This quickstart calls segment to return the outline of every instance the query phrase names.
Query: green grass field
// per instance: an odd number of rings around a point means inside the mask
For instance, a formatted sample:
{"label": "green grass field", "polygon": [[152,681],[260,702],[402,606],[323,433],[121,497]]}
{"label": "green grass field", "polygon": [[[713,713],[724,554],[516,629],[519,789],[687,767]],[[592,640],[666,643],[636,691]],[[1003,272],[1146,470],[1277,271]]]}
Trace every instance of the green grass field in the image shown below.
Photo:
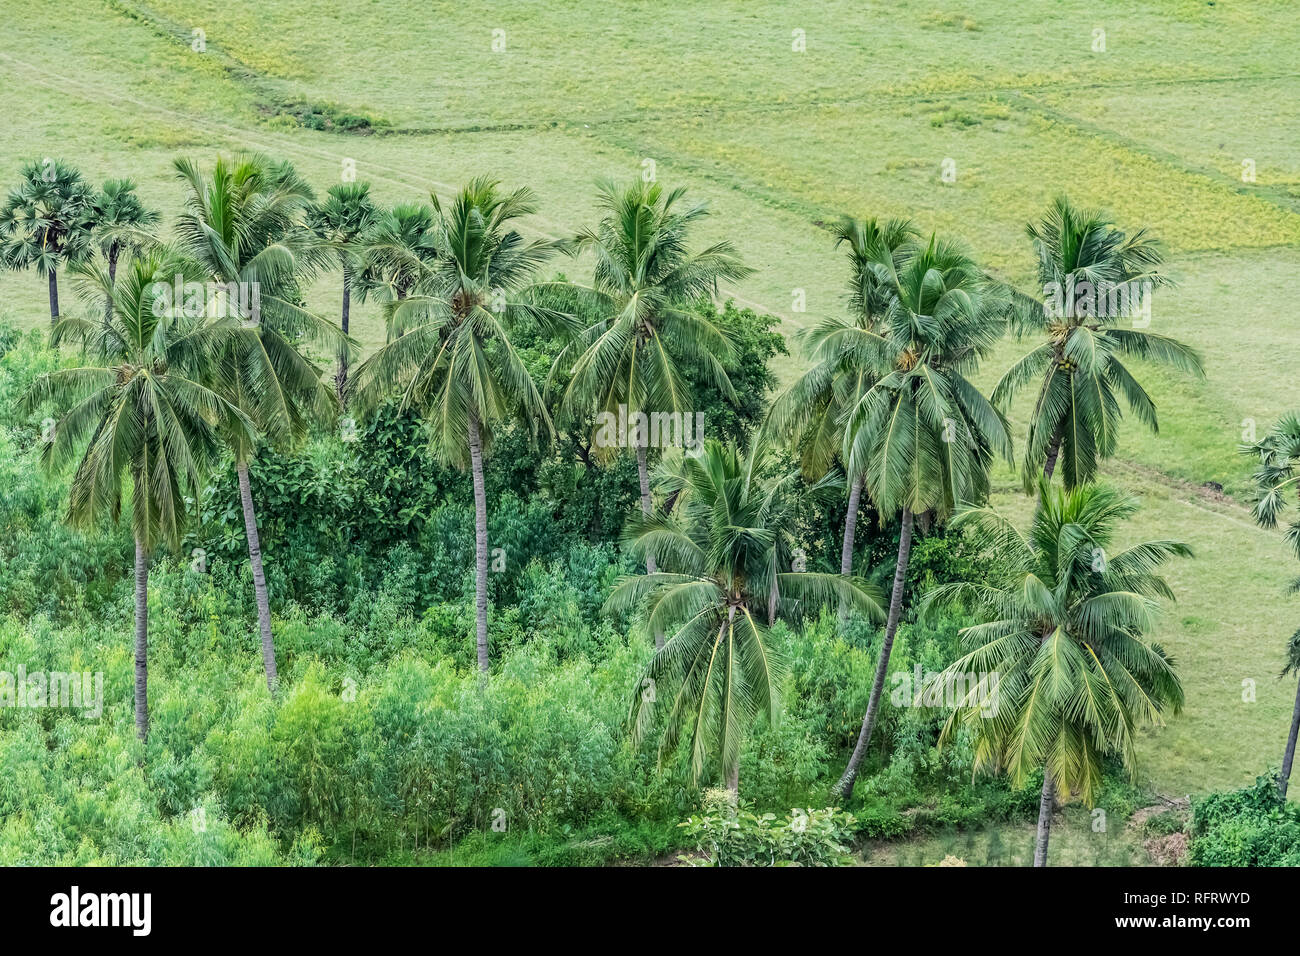
{"label": "green grass field", "polygon": [[[1282,590],[1294,571],[1279,536],[1256,529],[1244,505],[1201,492],[1204,481],[1241,495],[1248,469],[1234,449],[1251,419],[1261,431],[1280,411],[1300,404],[1287,364],[1300,343],[1290,292],[1300,268],[1300,87],[1293,8],[1283,3],[1063,1],[1048,8],[1000,0],[825,4],[814,10],[765,0],[709,4],[602,3],[595,15],[563,0],[468,5],[397,0],[329,7],[303,0],[234,6],[209,0],[85,0],[74,8],[42,0],[0,0],[0,60],[6,123],[0,185],[26,160],[59,156],[92,178],[134,176],[145,199],[171,218],[180,198],[169,164],[174,156],[257,149],[292,160],[324,190],[350,160],[382,201],[422,198],[485,172],[538,190],[542,212],[528,223],[536,232],[566,236],[592,220],[595,178],[638,176],[649,158],[661,181],[684,184],[714,205],[704,238],[731,236],[757,274],[727,294],[783,318],[786,332],[840,308],[845,272],[823,225],[840,215],[911,215],[921,228],[962,236],[993,271],[1023,285],[1033,265],[1023,227],[1058,191],[1113,212],[1122,226],[1145,224],[1166,241],[1177,286],[1155,299],[1152,326],[1201,348],[1209,375],[1203,383],[1145,370],[1162,415],[1159,437],[1128,427],[1107,476],[1144,499],[1132,537],[1178,537],[1194,545],[1198,558],[1172,567],[1171,582],[1179,596],[1157,635],[1177,657],[1187,692],[1187,711],[1147,737],[1142,752],[1143,782],[1172,796],[1246,783],[1281,756],[1294,685],[1273,679],[1300,609]],[[34,274],[0,274],[0,316],[28,327],[48,322],[44,282]],[[369,116],[377,131],[351,135],[305,129],[295,118],[307,107]],[[353,330],[368,347],[383,339],[374,307],[354,307]],[[334,316],[340,287],[335,276],[308,291],[311,307]],[[988,387],[1026,346],[1008,341],[979,376]],[[999,474],[997,502],[1026,514],[1014,474]],[[556,268],[580,277],[587,264],[562,262]],[[1243,160],[1254,160],[1255,182],[1242,182]],[[1254,703],[1242,702],[1247,679],[1258,684]],[[945,159],[954,162],[955,182],[940,180]],[[804,290],[807,311],[794,311],[795,290]]]}

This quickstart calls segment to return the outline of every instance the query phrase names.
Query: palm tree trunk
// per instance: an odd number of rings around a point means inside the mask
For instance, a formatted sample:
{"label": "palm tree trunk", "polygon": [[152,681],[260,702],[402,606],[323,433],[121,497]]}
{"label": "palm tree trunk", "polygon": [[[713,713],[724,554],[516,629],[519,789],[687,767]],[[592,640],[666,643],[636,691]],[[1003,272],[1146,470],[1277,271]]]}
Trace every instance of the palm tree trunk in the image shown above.
{"label": "palm tree trunk", "polygon": [[[649,483],[647,457],[647,445],[639,435],[636,447],[641,508],[644,516],[650,516],[653,509]],[[655,559],[652,553],[647,552],[646,559],[646,568],[647,574],[654,574],[657,570]],[[664,645],[664,636],[661,630],[656,629],[654,637],[656,650],[661,650]]]}
{"label": "palm tree trunk", "polygon": [[1044,475],[1050,481],[1056,465],[1062,441],[1062,437],[1058,425],[1058,430],[1054,435],[1047,451],[1044,468]]}
{"label": "palm tree trunk", "polygon": [[487,522],[480,433],[477,414],[472,411],[469,416],[468,433],[475,504],[476,534],[476,630],[478,663],[481,672],[486,675],[489,670],[487,627]]}
{"label": "palm tree trunk", "polygon": [[254,583],[254,587],[265,672],[268,688],[273,695],[277,691],[278,679],[276,661],[270,617],[268,596],[247,463],[241,463],[236,465],[248,548]]}
{"label": "palm tree trunk", "polygon": [[1047,863],[1047,856],[1054,796],[1054,782],[1050,769],[1044,766],[1044,780],[1041,794],[1034,859],[1034,867],[1045,867]]}
{"label": "palm tree trunk", "polygon": [[147,680],[148,676],[147,653],[148,610],[147,599],[148,556],[144,543],[137,537],[135,543],[135,686],[135,719],[137,735],[141,741],[147,740],[148,722]]}
{"label": "palm tree trunk", "polygon": [[731,768],[726,775],[726,788],[732,796],[733,801],[738,798],[738,786],[739,768],[738,764]]}
{"label": "palm tree trunk", "polygon": [[1296,698],[1291,725],[1281,770],[1279,776],[1279,795],[1282,800],[1286,800],[1289,781],[1293,763],[1297,741],[1298,732],[1300,732],[1300,682],[1298,682]]}
{"label": "palm tree trunk", "polygon": [[841,559],[841,575],[848,576],[852,571],[856,526],[864,480],[860,475],[854,479],[850,489],[847,514],[845,520]]}
{"label": "palm tree trunk", "polygon": [[57,324],[60,316],[58,293],[57,275],[56,270],[50,269],[48,273],[48,278],[49,300],[51,319],[51,327]]}
{"label": "palm tree trunk", "polygon": [[[349,333],[351,270],[345,261],[342,268],[343,283],[342,294],[341,329],[345,336]],[[336,381],[337,394],[341,405],[343,405],[348,369],[346,352],[341,352],[339,358],[339,369]]]}
{"label": "palm tree trunk", "polygon": [[859,769],[874,730],[893,642],[901,614],[902,598],[912,536],[913,513],[905,508],[902,513],[899,547],[885,638],[881,648],[868,706],[856,745],[847,767],[834,790],[840,798],[846,801],[851,797]]}
{"label": "palm tree trunk", "polygon": [[[115,283],[115,277],[118,255],[118,249],[115,242],[110,247],[108,253],[108,270],[111,288]],[[109,330],[113,312],[113,301],[111,291],[105,298],[104,325],[105,330]]]}

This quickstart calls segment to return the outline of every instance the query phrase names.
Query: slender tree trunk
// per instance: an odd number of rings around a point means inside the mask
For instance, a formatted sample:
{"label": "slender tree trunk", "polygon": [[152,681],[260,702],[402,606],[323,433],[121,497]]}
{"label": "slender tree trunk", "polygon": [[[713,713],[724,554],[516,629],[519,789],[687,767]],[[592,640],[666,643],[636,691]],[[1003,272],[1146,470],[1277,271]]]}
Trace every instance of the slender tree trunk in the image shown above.
{"label": "slender tree trunk", "polygon": [[[851,484],[845,520],[841,558],[841,574],[846,577],[852,574],[856,526],[864,480],[860,474]],[[842,599],[839,608],[839,620],[844,623],[848,615],[848,603]]]}
{"label": "slender tree trunk", "polygon": [[1044,781],[1041,794],[1034,859],[1034,867],[1043,867],[1047,865],[1047,857],[1054,798],[1054,782],[1050,769],[1044,766]]}
{"label": "slender tree trunk", "polygon": [[848,577],[852,572],[856,527],[864,481],[863,476],[858,476],[853,480],[850,490],[844,528],[841,561],[841,574]]}
{"label": "slender tree trunk", "polygon": [[1279,777],[1279,796],[1285,802],[1296,748],[1298,732],[1300,732],[1300,682],[1298,682],[1296,698],[1290,730]]}
{"label": "slender tree trunk", "polygon": [[148,632],[147,582],[148,574],[148,555],[143,541],[137,538],[135,542],[135,685],[134,689],[135,709],[135,720],[137,735],[141,741],[146,741],[149,723],[147,693],[148,666],[147,662]]}
{"label": "slender tree trunk", "polygon": [[487,624],[487,572],[488,564],[486,507],[480,434],[477,413],[470,411],[468,430],[475,505],[476,533],[476,630],[478,663],[481,672],[486,675],[489,670]]}
{"label": "slender tree trunk", "polygon": [[[636,447],[641,508],[644,516],[650,516],[653,510],[648,473],[646,436],[638,435]],[[652,553],[647,552],[646,559],[646,568],[647,574],[654,574],[657,570],[655,559]],[[656,650],[661,650],[664,645],[664,636],[661,630],[656,629],[654,636]]]}
{"label": "slender tree trunk", "polygon": [[[118,255],[118,249],[116,243],[112,243],[108,251],[108,270],[110,282],[110,287],[115,285],[115,277]],[[105,298],[104,325],[105,330],[109,330],[113,312],[113,301],[111,291]]]}
{"label": "slender tree trunk", "polygon": [[48,275],[49,302],[51,318],[51,327],[57,324],[60,316],[57,276],[56,270],[50,268]]}
{"label": "slender tree trunk", "polygon": [[732,797],[733,801],[738,800],[738,789],[739,767],[738,762],[737,765],[730,769],[726,776],[726,788]]}
{"label": "slender tree trunk", "polygon": [[873,733],[893,643],[901,613],[903,591],[912,537],[913,513],[905,508],[902,513],[898,555],[885,636],[880,652],[868,706],[856,745],[847,767],[836,786],[836,792],[845,802],[851,797],[858,772]]}
{"label": "slender tree trunk", "polygon": [[268,688],[273,695],[277,691],[278,677],[269,608],[269,600],[264,571],[247,463],[237,464],[237,473],[249,554],[253,577],[259,627],[265,671]]}
{"label": "slender tree trunk", "polygon": [[[342,294],[341,329],[345,336],[349,333],[351,272],[349,267],[345,261],[342,268],[343,283]],[[339,358],[339,369],[336,381],[337,393],[341,406],[344,400],[348,369],[346,352],[341,350]]]}
{"label": "slender tree trunk", "polygon": [[1057,431],[1048,447],[1044,468],[1044,475],[1050,481],[1054,472],[1062,442],[1062,436],[1058,427]]}

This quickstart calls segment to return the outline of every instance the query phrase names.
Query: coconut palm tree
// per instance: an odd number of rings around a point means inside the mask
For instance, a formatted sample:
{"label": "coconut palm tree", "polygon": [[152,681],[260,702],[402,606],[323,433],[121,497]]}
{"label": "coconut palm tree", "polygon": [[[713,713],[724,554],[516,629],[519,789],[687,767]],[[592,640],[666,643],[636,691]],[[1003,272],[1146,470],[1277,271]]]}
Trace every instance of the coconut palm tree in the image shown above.
{"label": "coconut palm tree", "polygon": [[858,331],[862,350],[874,353],[874,380],[848,412],[841,452],[849,474],[863,474],[867,492],[883,522],[897,515],[900,523],[899,545],[888,617],[868,705],[853,753],[835,791],[846,800],[851,794],[874,729],[901,609],[915,516],[929,513],[941,521],[962,504],[983,500],[988,491],[988,470],[995,452],[1010,460],[1011,448],[1006,420],[967,379],[1003,331],[1005,305],[962,246],[933,238],[899,258],[890,249],[874,263],[882,282],[891,287],[885,312],[874,331]]}
{"label": "coconut palm tree", "polygon": [[1157,569],[1171,558],[1192,555],[1187,545],[1171,540],[1148,541],[1111,553],[1116,527],[1137,512],[1136,500],[1116,490],[1092,485],[1052,490],[1045,475],[1039,479],[1039,500],[1030,530],[1025,534],[990,507],[961,512],[952,526],[966,529],[988,556],[993,580],[945,585],[927,595],[926,605],[962,597],[972,599],[984,621],[961,632],[970,652],[952,664],[940,679],[962,689],[941,735],[941,744],[951,740],[959,725],[972,730],[977,768],[1006,772],[1017,787],[1041,770],[1043,774],[1034,866],[1046,866],[1054,794],[1078,794],[1091,806],[1101,784],[1104,758],[1116,754],[1131,775],[1136,772],[1136,733],[1140,726],[1160,723],[1167,712],[1178,713],[1184,697],[1172,660],[1159,645],[1146,639],[1160,607],[1158,599],[1173,600],[1172,592]]}
{"label": "coconut palm tree", "polygon": [[[875,339],[861,333],[872,333],[889,308],[893,285],[877,266],[879,262],[892,261],[895,272],[915,249],[916,231],[907,220],[860,220],[845,216],[835,227],[836,246],[846,245],[851,267],[849,287],[849,319],[832,317],[795,334],[813,366],[775,398],[765,421],[765,430],[791,442],[800,451],[803,474],[811,479],[826,475],[840,456],[848,414],[875,381]],[[848,502],[841,553],[841,574],[852,573],[856,528],[865,476],[859,472],[848,479]]]}
{"label": "coconut palm tree", "polygon": [[[702,296],[716,294],[719,281],[741,279],[753,272],[741,262],[731,243],[723,241],[692,253],[688,246],[689,231],[709,213],[705,202],[684,206],[684,188],[665,191],[660,184],[637,181],[625,186],[606,180],[598,184],[599,204],[605,215],[594,229],[584,230],[568,248],[575,255],[590,251],[595,259],[593,284],[577,290],[583,312],[599,319],[555,360],[557,365],[573,361],[571,379],[559,403],[562,415],[608,414],[630,422],[641,420],[646,426],[627,439],[635,445],[643,515],[652,513],[648,460],[651,415],[691,414],[691,394],[682,376],[682,363],[689,360],[700,364],[708,380],[728,396],[735,396],[722,363],[733,354],[728,339],[712,322],[687,306]],[[647,556],[647,572],[656,571],[653,554]],[[662,647],[662,634],[656,633],[656,647]]]}
{"label": "coconut palm tree", "polygon": [[656,725],[661,733],[660,756],[670,754],[684,738],[689,746],[695,781],[714,770],[734,795],[738,789],[739,758],[743,740],[759,715],[779,716],[782,667],[762,619],[799,603],[806,610],[832,602],[845,602],[878,619],[883,617],[878,591],[861,579],[826,573],[785,571],[791,555],[796,474],[773,471],[766,442],[755,440],[748,455],[715,440],[707,440],[699,456],[683,455],[674,462],[676,504],[671,514],[639,515],[629,524],[626,544],[638,558],[654,554],[663,570],[623,577],[605,604],[609,612],[627,612],[648,604],[648,626],[671,635],[647,666],[633,697],[629,721],[634,741],[639,744]]}
{"label": "coconut palm tree", "polygon": [[211,464],[221,451],[221,434],[242,431],[251,437],[253,424],[207,380],[229,339],[242,334],[237,323],[169,315],[168,310],[155,308],[158,285],[170,285],[178,274],[189,280],[200,278],[186,259],[160,247],[132,260],[125,274],[114,283],[103,266],[77,266],[91,296],[111,296],[114,310],[106,329],[101,321],[65,317],[51,334],[55,342],[79,337],[92,364],[53,371],[37,378],[20,402],[28,413],[52,402],[63,411],[43,452],[43,464],[53,470],[77,458],[67,515],[70,524],[87,527],[104,517],[120,518],[126,482],[135,548],[135,720],[138,737],[147,738],[148,622],[147,583],[150,554],[161,541],[174,546],[180,541],[189,501],[198,499]]}
{"label": "coconut palm tree", "polygon": [[[372,297],[381,302],[400,302],[414,292],[423,292],[420,283],[427,280],[438,258],[443,237],[439,235],[439,221],[437,211],[424,203],[402,203],[379,213],[362,242],[362,267],[357,277],[357,298],[363,302]],[[389,340],[404,333],[404,327],[393,324],[393,313],[389,315]]]}
{"label": "coconut palm tree", "polygon": [[1016,323],[1018,331],[1032,330],[1046,339],[1005,373],[990,396],[997,407],[1005,409],[1016,392],[1033,381],[1039,382],[1025,449],[1024,476],[1026,491],[1032,488],[1038,472],[1051,477],[1060,459],[1067,488],[1093,480],[1099,460],[1113,455],[1121,412],[1117,395],[1122,395],[1137,418],[1154,432],[1158,430],[1156,405],[1121,360],[1141,358],[1203,377],[1202,363],[1197,351],[1173,339],[1138,327],[1149,319],[1150,294],[1154,287],[1169,282],[1158,270],[1163,258],[1158,244],[1142,230],[1130,235],[1116,228],[1104,213],[1074,207],[1065,197],[1058,197],[1042,220],[1027,227],[1037,258],[1037,274],[1045,299],[1017,296]]}
{"label": "coconut palm tree", "polygon": [[[308,214],[308,226],[317,237],[331,246],[336,252],[342,272],[342,296],[341,329],[345,336],[349,334],[350,316],[350,303],[353,278],[358,269],[364,241],[379,215],[379,211],[370,197],[370,184],[366,182],[336,184],[330,188],[325,199],[311,207]],[[337,394],[341,402],[346,389],[347,371],[347,355],[341,353],[336,381]]]}
{"label": "coconut palm tree", "polygon": [[333,391],[322,382],[321,370],[302,350],[307,342],[322,342],[335,354],[348,350],[348,340],[328,322],[298,305],[298,280],[319,264],[327,251],[302,228],[302,218],[313,197],[309,186],[288,166],[254,155],[228,160],[219,157],[208,176],[191,160],[179,159],[173,165],[187,188],[186,206],[176,223],[177,244],[198,266],[210,288],[221,290],[204,309],[222,311],[256,333],[229,340],[227,350],[218,357],[225,397],[237,405],[257,424],[260,433],[253,441],[245,429],[236,429],[227,436],[239,484],[267,684],[274,693],[278,681],[266,579],[248,468],[261,441],[286,445],[304,436],[310,418],[324,419],[338,409]]}
{"label": "coconut palm tree", "polygon": [[57,274],[59,270],[82,260],[89,252],[94,219],[95,191],[76,169],[59,161],[47,159],[23,165],[20,184],[11,191],[0,209],[0,259],[6,267],[17,270],[35,267],[38,273],[47,277],[52,329],[57,324],[60,314]]}
{"label": "coconut palm tree", "polygon": [[532,275],[556,247],[552,241],[525,240],[514,227],[514,221],[535,211],[535,198],[528,188],[504,194],[493,179],[477,178],[464,187],[445,210],[435,195],[436,233],[445,239],[431,265],[406,260],[422,293],[390,302],[387,308],[391,340],[359,366],[349,388],[363,410],[370,410],[396,394],[401,409],[416,408],[426,417],[433,450],[444,462],[472,471],[476,525],[476,637],[479,668],[485,675],[489,668],[487,629],[487,523],[483,461],[490,450],[493,426],[512,417],[552,432],[551,420],[537,388],[511,342],[510,325],[526,317],[556,331],[567,328],[563,316],[525,301]]}
{"label": "coconut palm tree", "polygon": [[[128,178],[108,180],[95,198],[93,212],[94,229],[100,252],[107,265],[107,272],[110,282],[115,279],[119,258],[124,251],[139,251],[148,240],[140,234],[158,223],[160,217],[157,211],[147,208],[137,195],[135,182]],[[104,306],[106,325],[110,323],[113,307],[111,299],[106,296]]]}
{"label": "coconut palm tree", "polygon": [[[1254,475],[1255,488],[1252,514],[1262,527],[1274,528],[1292,495],[1300,497],[1300,415],[1292,411],[1282,416],[1260,440],[1242,445],[1241,451],[1259,463]],[[1300,685],[1298,685],[1292,719],[1278,782],[1280,796],[1285,801],[1300,728]],[[1300,629],[1290,637],[1287,647],[1287,659],[1281,676],[1300,671]],[[1294,517],[1286,530],[1285,537],[1296,556],[1300,558],[1300,517]],[[1290,585],[1292,593],[1300,591],[1300,577]]]}

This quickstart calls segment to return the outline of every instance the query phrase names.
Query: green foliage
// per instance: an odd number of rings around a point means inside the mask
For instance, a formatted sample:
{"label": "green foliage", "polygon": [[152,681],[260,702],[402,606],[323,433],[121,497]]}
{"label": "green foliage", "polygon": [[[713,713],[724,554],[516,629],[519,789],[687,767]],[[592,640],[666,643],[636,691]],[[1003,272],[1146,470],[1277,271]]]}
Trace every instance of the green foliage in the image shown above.
{"label": "green foliage", "polygon": [[845,866],[853,863],[849,848],[856,821],[853,815],[834,809],[795,809],[779,820],[775,813],[759,813],[731,804],[726,791],[711,791],[705,795],[705,812],[690,817],[680,825],[694,844],[697,856],[681,856],[682,863],[703,866]]}
{"label": "green foliage", "polygon": [[1300,807],[1279,799],[1275,772],[1258,777],[1254,786],[1235,791],[1212,793],[1192,799],[1191,841],[1189,847],[1189,863],[1198,866],[1300,866]]}

